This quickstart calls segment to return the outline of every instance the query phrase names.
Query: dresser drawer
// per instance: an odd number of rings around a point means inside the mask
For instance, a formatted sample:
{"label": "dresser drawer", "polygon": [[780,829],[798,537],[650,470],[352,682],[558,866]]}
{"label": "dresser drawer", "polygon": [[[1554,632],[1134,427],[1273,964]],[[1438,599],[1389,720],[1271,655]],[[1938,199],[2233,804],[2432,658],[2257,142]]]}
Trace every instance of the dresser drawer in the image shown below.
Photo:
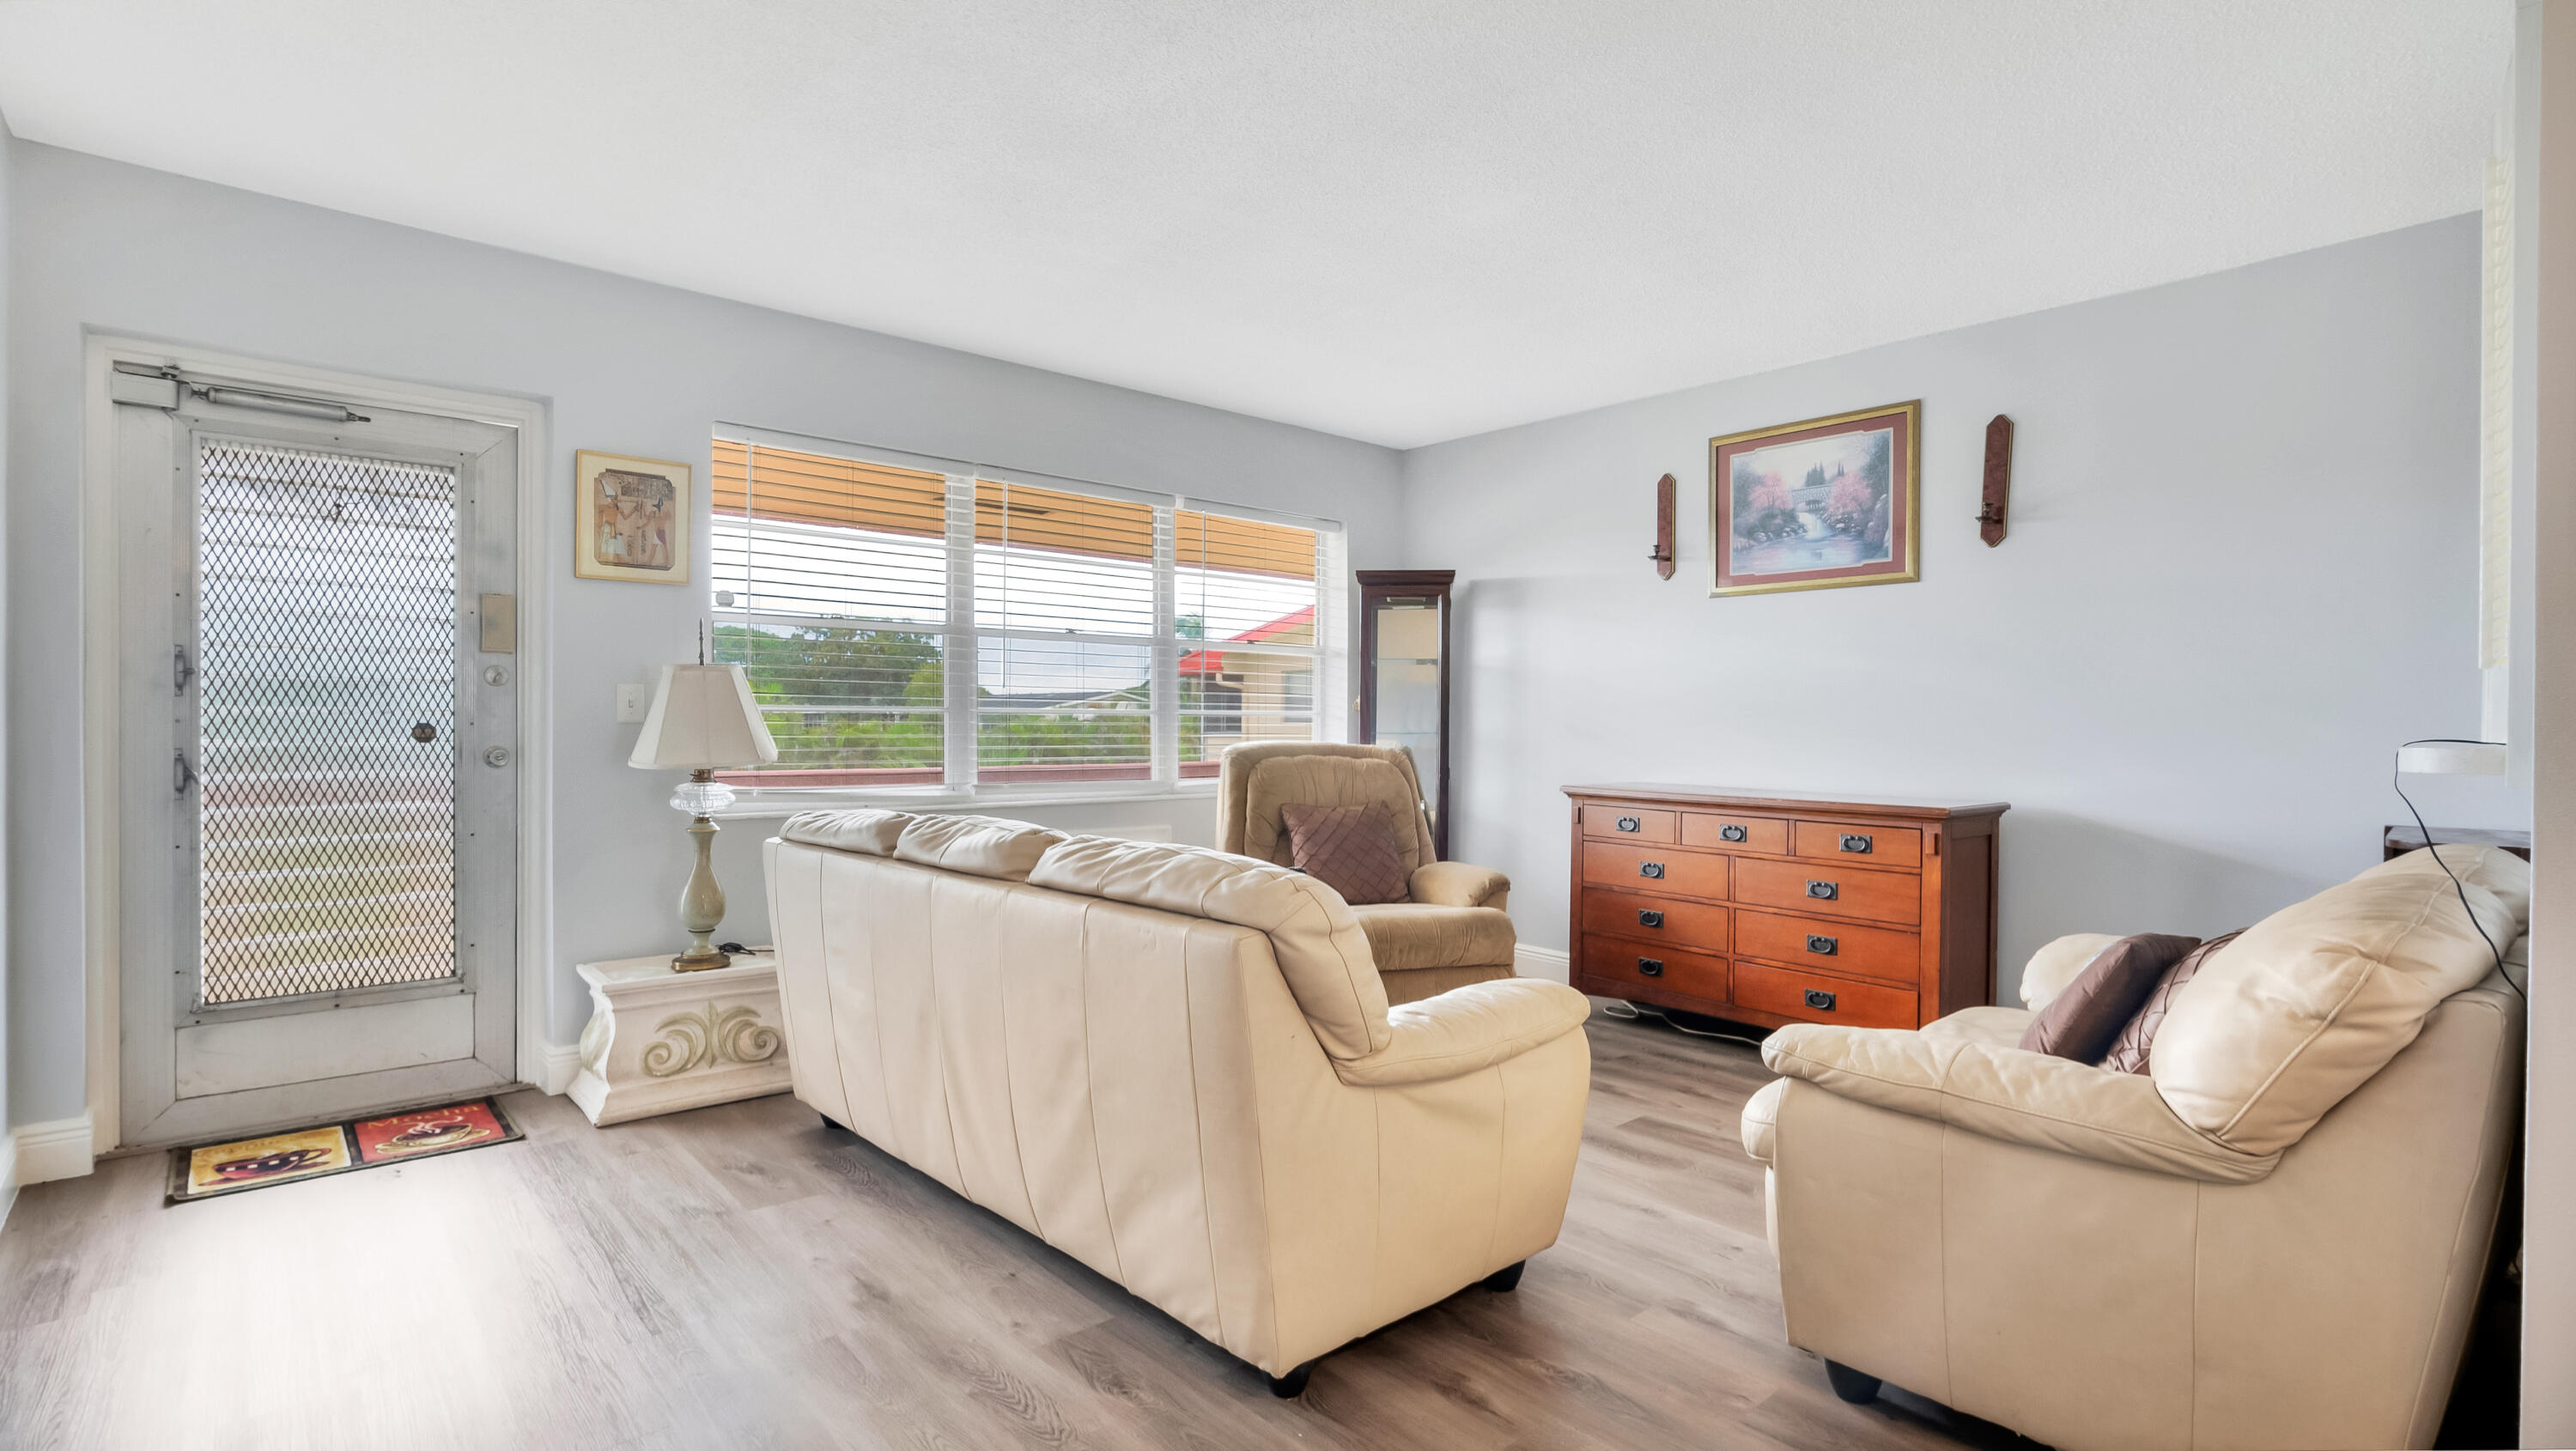
{"label": "dresser drawer", "polygon": [[1669,809],[1647,808],[1609,803],[1588,803],[1580,810],[1583,829],[1587,836],[1655,844],[1671,844],[1677,840],[1677,813]]}
{"label": "dresser drawer", "polygon": [[1656,943],[1589,934],[1584,937],[1583,973],[1591,982],[1631,985],[1639,989],[1676,992],[1718,1003],[1728,1002],[1730,964],[1721,956],[1679,949]]}
{"label": "dresser drawer", "polygon": [[1746,858],[1736,862],[1735,899],[1744,904],[1833,917],[1854,917],[1914,926],[1920,922],[1922,879],[1917,875],[1850,869],[1839,864],[1804,861],[1769,861]]}
{"label": "dresser drawer", "polygon": [[1914,990],[1862,983],[1858,981],[1742,962],[1734,969],[1731,1000],[1741,1007],[1802,1020],[1878,1028],[1912,1028],[1917,1026],[1917,997]]}
{"label": "dresser drawer", "polygon": [[1682,816],[1680,838],[1684,844],[1732,850],[1784,855],[1789,850],[1790,822],[1774,818],[1690,812]]}
{"label": "dresser drawer", "polygon": [[1583,851],[1583,871],[1586,884],[1628,888],[1650,894],[1671,893],[1724,900],[1728,894],[1728,857],[1606,842],[1586,842]]}
{"label": "dresser drawer", "polygon": [[1729,911],[1725,907],[1604,890],[1584,892],[1582,931],[1589,933],[1620,935],[1648,941],[1665,942],[1722,954],[1729,949]]}
{"label": "dresser drawer", "polygon": [[1915,868],[1921,863],[1921,833],[1919,829],[1858,823],[1800,820],[1794,823],[1794,852],[1798,857],[1831,860],[1864,861],[1879,865]]}
{"label": "dresser drawer", "polygon": [[1733,951],[1739,955],[1760,958],[1776,963],[1814,967],[1911,984],[1919,980],[1922,964],[1921,936],[1916,933],[1823,918],[1780,915],[1767,912],[1738,911],[1733,921]]}

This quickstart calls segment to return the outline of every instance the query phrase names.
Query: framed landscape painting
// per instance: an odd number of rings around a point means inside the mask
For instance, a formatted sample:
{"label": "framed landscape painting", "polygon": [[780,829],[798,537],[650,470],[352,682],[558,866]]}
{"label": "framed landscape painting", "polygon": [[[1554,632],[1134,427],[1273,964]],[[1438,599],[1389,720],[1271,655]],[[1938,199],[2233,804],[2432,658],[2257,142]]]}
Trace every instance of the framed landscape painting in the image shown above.
{"label": "framed landscape painting", "polygon": [[685,585],[689,580],[691,558],[688,535],[691,467],[684,463],[579,451],[576,460],[576,577]]}
{"label": "framed landscape painting", "polygon": [[1911,581],[1918,578],[1919,514],[1917,488],[1920,400],[1711,439],[1712,596]]}

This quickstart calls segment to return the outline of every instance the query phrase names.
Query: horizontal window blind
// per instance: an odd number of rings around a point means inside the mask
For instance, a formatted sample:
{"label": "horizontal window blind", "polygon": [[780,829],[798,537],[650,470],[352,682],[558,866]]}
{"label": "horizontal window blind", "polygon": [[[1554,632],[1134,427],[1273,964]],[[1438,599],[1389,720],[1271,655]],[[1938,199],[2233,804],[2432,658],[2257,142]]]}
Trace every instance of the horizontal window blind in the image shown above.
{"label": "horizontal window blind", "polygon": [[939,784],[945,779],[945,637],[949,575],[945,475],[719,440],[715,442],[710,535],[717,609],[712,642],[717,660],[743,664],[779,749],[779,761],[759,774],[764,783],[839,786]]}
{"label": "horizontal window blind", "polygon": [[714,443],[713,536],[717,658],[744,664],[781,749],[777,764],[728,776],[759,787],[1008,789],[1077,782],[1139,782],[1213,776],[1220,751],[1237,741],[1315,739],[1319,723],[1319,613],[1331,612],[1317,581],[1333,576],[1337,533],[1189,501],[992,477],[967,465],[910,465],[720,438]]}
{"label": "horizontal window blind", "polygon": [[1322,575],[1318,531],[1185,508],[1175,511],[1176,632],[1188,644],[1179,666],[1180,768],[1184,776],[1211,776],[1225,747],[1246,741],[1315,739],[1317,579]]}

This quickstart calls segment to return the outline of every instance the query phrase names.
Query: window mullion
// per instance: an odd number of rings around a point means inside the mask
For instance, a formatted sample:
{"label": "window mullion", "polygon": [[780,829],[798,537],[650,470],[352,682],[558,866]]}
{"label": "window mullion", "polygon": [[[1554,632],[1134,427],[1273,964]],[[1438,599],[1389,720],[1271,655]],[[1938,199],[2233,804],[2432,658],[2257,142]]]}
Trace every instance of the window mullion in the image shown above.
{"label": "window mullion", "polygon": [[1151,655],[1150,722],[1149,730],[1151,777],[1157,783],[1176,784],[1179,772],[1179,700],[1177,630],[1177,589],[1174,508],[1165,505],[1154,508],[1153,545],[1153,647]]}
{"label": "window mullion", "polygon": [[978,722],[976,718],[977,688],[980,677],[978,642],[975,632],[975,480],[971,474],[948,474],[947,481],[945,536],[947,560],[946,625],[943,637],[943,742],[944,784],[953,789],[971,788],[976,780]]}

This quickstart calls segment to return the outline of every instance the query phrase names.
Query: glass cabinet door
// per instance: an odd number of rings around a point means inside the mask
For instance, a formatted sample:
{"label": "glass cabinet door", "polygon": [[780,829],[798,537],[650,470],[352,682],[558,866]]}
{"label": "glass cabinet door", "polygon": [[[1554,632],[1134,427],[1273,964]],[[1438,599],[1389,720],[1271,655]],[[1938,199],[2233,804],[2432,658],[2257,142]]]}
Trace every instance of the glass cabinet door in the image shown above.
{"label": "glass cabinet door", "polygon": [[1411,752],[1433,826],[1436,850],[1446,857],[1448,754],[1448,619],[1453,571],[1359,571],[1363,633],[1362,739],[1372,744],[1405,746]]}

